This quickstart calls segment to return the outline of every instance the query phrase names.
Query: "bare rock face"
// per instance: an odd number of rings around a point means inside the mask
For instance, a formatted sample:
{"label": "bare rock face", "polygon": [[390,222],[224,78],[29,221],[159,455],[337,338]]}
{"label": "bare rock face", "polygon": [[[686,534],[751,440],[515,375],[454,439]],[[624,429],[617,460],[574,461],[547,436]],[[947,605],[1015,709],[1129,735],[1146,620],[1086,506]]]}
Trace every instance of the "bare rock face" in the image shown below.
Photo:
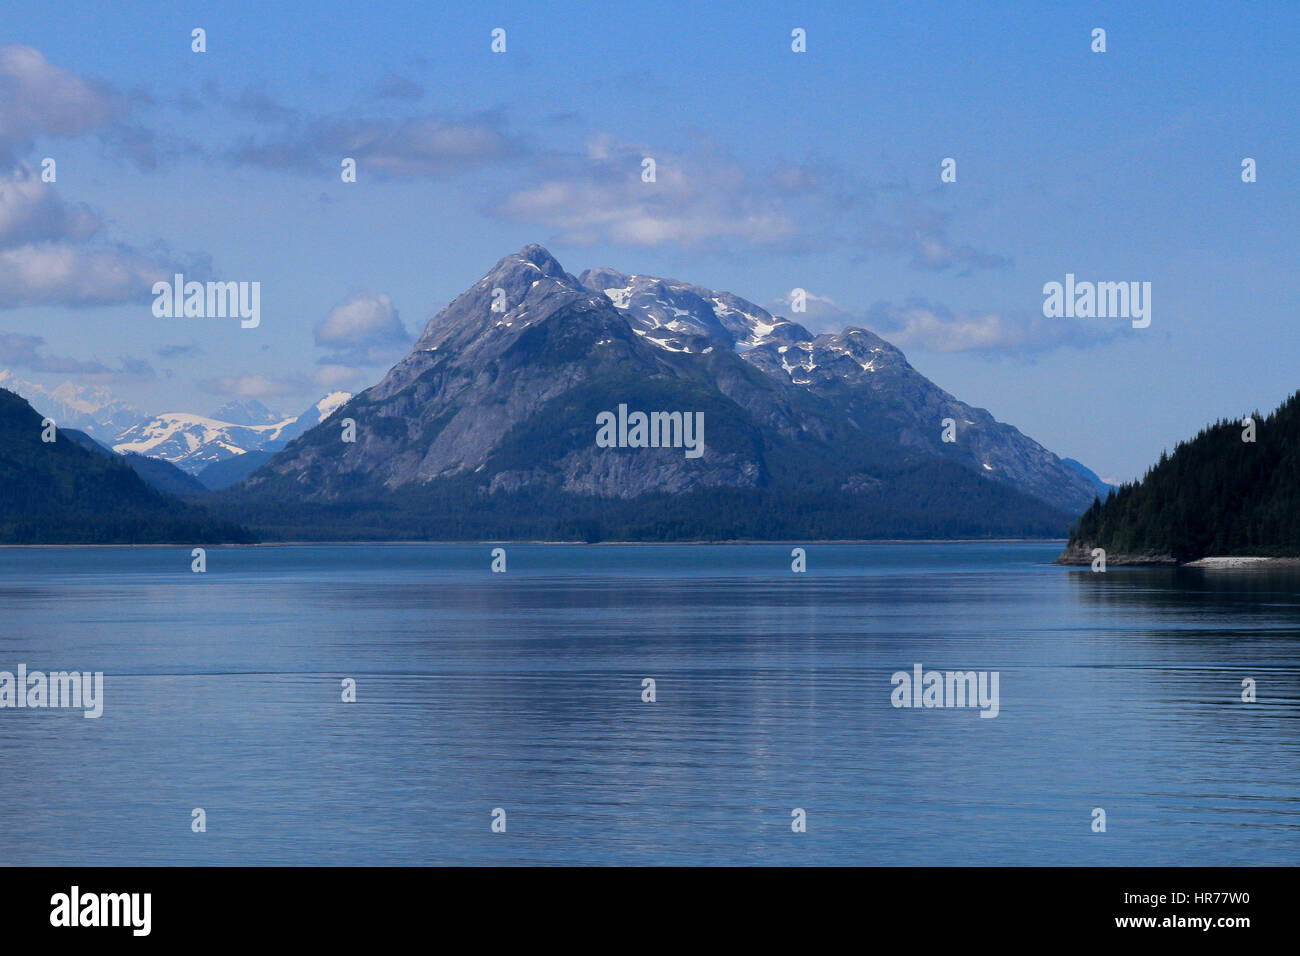
{"label": "bare rock face", "polygon": [[[668,279],[595,269],[574,278],[542,246],[530,245],[503,260],[430,320],[412,350],[382,381],[344,404],[327,423],[301,436],[240,486],[244,495],[291,491],[302,501],[341,502],[360,496],[455,484],[474,500],[543,490],[624,500],[716,488],[825,487],[831,493],[870,498],[888,491],[894,472],[939,461],[953,462],[982,479],[1033,497],[1064,514],[1078,513],[1092,501],[1095,489],[1047,450],[986,412],[960,402],[914,370],[900,351],[864,328],[815,336],[799,325],[729,293]],[[702,412],[706,423],[703,455],[688,458],[680,447],[598,447],[597,416],[621,405],[644,412]],[[356,443],[340,443],[337,422],[346,417],[356,421]],[[953,420],[956,441],[943,442],[944,418]]]}

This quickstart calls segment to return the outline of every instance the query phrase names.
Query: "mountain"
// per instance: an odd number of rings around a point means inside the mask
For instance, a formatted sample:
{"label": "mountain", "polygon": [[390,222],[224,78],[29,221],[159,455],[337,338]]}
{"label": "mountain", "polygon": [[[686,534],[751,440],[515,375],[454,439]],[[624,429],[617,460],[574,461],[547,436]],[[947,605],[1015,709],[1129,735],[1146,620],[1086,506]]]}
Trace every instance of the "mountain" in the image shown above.
{"label": "mountain", "polygon": [[1075,523],[1061,563],[1090,563],[1092,548],[1105,549],[1108,563],[1185,562],[1209,556],[1300,556],[1300,391],[1265,419],[1255,412],[1255,441],[1244,441],[1241,420],[1223,420],[1176,446],[1172,455],[1165,453],[1137,484],[1125,484],[1103,501],[1097,500]]}
{"label": "mountain", "polygon": [[152,489],[119,457],[92,450],[56,431],[54,442],[42,442],[42,417],[20,395],[0,388],[0,487],[0,542],[8,544],[90,544],[107,543],[130,544],[161,543],[212,544],[253,540],[244,528],[213,519],[205,512]]}
{"label": "mountain", "polygon": [[343,391],[336,391],[328,394],[294,419],[293,423],[284,429],[279,438],[280,444],[276,450],[325,420],[352,397],[350,393]]}
{"label": "mountain", "polygon": [[277,439],[268,442],[259,449],[247,451],[243,454],[218,460],[202,468],[198,475],[200,481],[209,489],[222,489],[242,481],[267,462],[281,449],[294,439],[322,422],[352,397],[350,393],[339,391],[330,393],[306,410],[280,431]]}
{"label": "mountain", "polygon": [[[1095,492],[1093,484],[1013,427],[997,422],[989,412],[962,403],[914,370],[899,350],[864,328],[848,327],[843,332],[814,336],[808,330],[736,296],[668,279],[626,275],[607,268],[584,272],[580,280],[585,287],[604,293],[629,319],[638,335],[665,348],[700,354],[717,347],[740,350],[743,358],[779,381],[828,399],[866,429],[882,414],[893,423],[892,438],[905,446],[926,449],[1065,510],[1077,512],[1090,502]],[[944,418],[954,421],[956,442],[943,442],[939,425]]]}
{"label": "mountain", "polygon": [[295,419],[286,419],[273,424],[241,425],[186,413],[166,413],[135,425],[116,436],[111,447],[119,453],[135,453],[168,461],[190,474],[196,474],[211,463],[240,455],[249,450],[260,449],[278,440]]}
{"label": "mountain", "polygon": [[111,450],[81,430],[59,428],[57,434],[90,451],[107,455],[115,455]]}
{"label": "mountain", "polygon": [[257,400],[231,401],[207,416],[211,419],[237,425],[249,426],[277,424],[285,418],[273,412]]}
{"label": "mountain", "polygon": [[133,453],[120,456],[82,431],[74,429],[59,429],[58,434],[93,452],[117,458],[123,461],[150,487],[168,494],[180,496],[204,493],[209,487],[165,460],[152,458]]}
{"label": "mountain", "polygon": [[1077,460],[1070,458],[1064,458],[1061,462],[1065,467],[1083,478],[1091,485],[1098,495],[1104,496],[1119,487],[1106,482],[1090,469]]}
{"label": "mountain", "polygon": [[150,486],[168,494],[180,497],[202,494],[209,488],[198,479],[165,460],[129,452],[122,456],[129,467]]}
{"label": "mountain", "polygon": [[198,472],[197,480],[207,489],[216,490],[228,487],[242,481],[273,458],[276,451],[264,450],[247,451],[243,454],[211,463]]}
{"label": "mountain", "polygon": [[812,335],[800,325],[772,315],[754,304],[726,292],[719,292],[670,279],[624,274],[608,268],[584,271],[578,280],[583,288],[602,293],[623,313],[637,334],[670,351],[700,352],[712,345],[741,348],[770,344],[786,344],[813,339]]}
{"label": "mountain", "polygon": [[[11,373],[0,369],[0,384],[23,396],[44,415],[53,419],[59,428],[84,432],[98,443],[120,453],[170,462],[194,476],[213,463],[229,460],[248,451],[278,451],[293,439],[322,421],[352,395],[339,391],[328,394],[299,416],[287,418],[276,413],[257,400],[230,401],[209,416],[177,412],[151,417],[116,399],[103,387],[90,388],[67,382],[53,389],[14,378]],[[145,480],[155,479],[168,491],[181,494],[189,485],[175,482],[166,469],[140,464]],[[257,467],[247,463],[231,469],[241,479]]]}
{"label": "mountain", "polygon": [[68,382],[51,389],[41,385],[16,379],[8,370],[0,370],[0,386],[22,396],[44,415],[52,418],[58,427],[83,431],[99,442],[109,444],[121,432],[138,424],[146,418],[143,413],[124,402],[114,399],[107,388],[81,386]]}
{"label": "mountain", "polygon": [[[348,392],[332,392],[298,416],[281,419],[258,401],[230,402],[209,417],[183,413],[167,413],[139,423],[117,435],[111,445],[119,453],[136,453],[166,460],[193,475],[198,475],[214,464],[226,462],[253,451],[278,452],[294,438],[320,423],[352,396]],[[237,474],[239,480],[257,466],[244,463],[216,472],[217,487],[225,486],[225,476]],[[258,459],[259,465],[270,455]]]}
{"label": "mountain", "polygon": [[[911,368],[900,351],[863,328],[820,337],[739,297],[679,282],[597,269],[575,279],[543,247],[532,245],[505,259],[430,321],[411,351],[380,383],[347,401],[340,411],[357,423],[355,443],[346,443],[335,426],[312,428],[219,500],[226,513],[287,537],[560,538],[604,539],[936,537],[1057,534],[1093,497],[1093,486],[1019,431],[953,398]],[[681,447],[598,448],[596,417],[619,407],[704,414],[703,454],[690,458]],[[945,418],[952,419],[956,442],[941,441]]]}

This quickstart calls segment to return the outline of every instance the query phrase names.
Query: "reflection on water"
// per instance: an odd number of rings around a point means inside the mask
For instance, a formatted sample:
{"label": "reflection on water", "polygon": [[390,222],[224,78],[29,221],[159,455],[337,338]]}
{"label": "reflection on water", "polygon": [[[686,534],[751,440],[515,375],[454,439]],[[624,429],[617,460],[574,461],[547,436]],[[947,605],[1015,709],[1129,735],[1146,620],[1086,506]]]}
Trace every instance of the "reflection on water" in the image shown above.
{"label": "reflection on water", "polygon": [[[490,574],[488,546],[366,546],[209,549],[207,574],[190,574],[188,549],[0,549],[0,668],[103,670],[106,710],[97,721],[69,711],[0,709],[0,819],[9,863],[490,863],[1193,864],[1294,863],[1300,860],[1300,573],[1114,568],[1104,574],[1050,565],[1060,544],[809,545],[807,574],[790,573],[790,546],[508,546],[509,572]],[[919,663],[930,669],[1000,672],[1000,716],[989,721],[972,709],[893,709],[890,675]],[[492,808],[507,809],[507,833],[490,832]],[[1090,832],[1092,808],[1107,810],[1107,833]],[[357,703],[340,701],[342,678],[357,680]],[[190,832],[192,808],[207,811],[207,833]],[[791,809],[807,811],[807,833],[791,833]],[[1242,679],[1256,681],[1258,702],[1241,702]],[[656,679],[657,701],[641,702],[644,677]]]}

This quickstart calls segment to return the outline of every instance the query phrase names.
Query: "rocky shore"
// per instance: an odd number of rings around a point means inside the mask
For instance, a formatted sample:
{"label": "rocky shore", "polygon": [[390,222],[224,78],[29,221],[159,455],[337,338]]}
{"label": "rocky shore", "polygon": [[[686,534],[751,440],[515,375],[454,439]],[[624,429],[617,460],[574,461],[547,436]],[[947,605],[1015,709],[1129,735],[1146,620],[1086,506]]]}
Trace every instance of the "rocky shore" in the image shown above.
{"label": "rocky shore", "polygon": [[1224,557],[1207,557],[1186,563],[1184,567],[1189,567],[1213,569],[1239,569],[1293,567],[1300,567],[1300,557],[1266,557],[1226,556]]}
{"label": "rocky shore", "polygon": [[[1122,554],[1106,553],[1106,567],[1123,566],[1174,566],[1179,563],[1170,555],[1150,553],[1134,555]],[[1056,564],[1075,566],[1091,566],[1093,560],[1092,551],[1095,545],[1075,543],[1068,546],[1056,560]]]}
{"label": "rocky shore", "polygon": [[[1300,557],[1226,556],[1209,556],[1181,564],[1170,555],[1150,553],[1133,555],[1129,554],[1112,554],[1108,552],[1106,556],[1107,567],[1126,566],[1176,566],[1206,569],[1269,569],[1283,567],[1300,567]],[[1091,552],[1095,545],[1074,543],[1070,545],[1056,560],[1057,564],[1071,566],[1091,566],[1093,560]]]}

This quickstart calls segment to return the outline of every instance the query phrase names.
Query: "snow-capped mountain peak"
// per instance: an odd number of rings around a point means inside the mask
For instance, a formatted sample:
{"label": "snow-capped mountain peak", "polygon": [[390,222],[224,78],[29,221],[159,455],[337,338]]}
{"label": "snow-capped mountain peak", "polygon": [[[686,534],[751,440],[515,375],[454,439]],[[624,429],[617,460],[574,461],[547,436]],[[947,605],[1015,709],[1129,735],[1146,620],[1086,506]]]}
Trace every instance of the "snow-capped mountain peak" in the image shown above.
{"label": "snow-capped mountain peak", "polygon": [[352,398],[352,394],[344,391],[336,391],[328,394],[313,406],[318,414],[317,422],[323,421],[346,402]]}
{"label": "snow-capped mountain peak", "polygon": [[233,424],[249,426],[273,424],[282,420],[286,417],[273,411],[256,399],[239,401],[231,401],[219,408],[208,417],[214,420]]}
{"label": "snow-capped mountain peak", "polygon": [[813,339],[812,335],[800,325],[782,317],[774,316],[756,304],[732,294],[670,279],[644,275],[628,275],[609,268],[599,268],[583,272],[578,281],[585,287],[604,294],[644,339],[670,351],[699,352],[718,345],[741,350],[773,342],[787,343]]}
{"label": "snow-capped mountain peak", "polygon": [[[729,293],[670,279],[600,268],[573,277],[541,246],[509,255],[429,320],[419,341],[356,405],[357,418],[370,424],[345,446],[328,426],[296,441],[246,480],[247,494],[297,495],[324,502],[458,478],[478,496],[536,488],[616,498],[708,488],[746,489],[827,484],[827,494],[888,485],[904,463],[953,477],[965,468],[982,490],[989,479],[1065,511],[1087,506],[1094,490],[1044,448],[983,410],[965,405],[914,370],[899,350],[864,328],[822,335]],[[634,400],[661,404],[679,393],[709,410],[713,439],[703,468],[683,468],[679,457],[603,455],[585,432],[591,412]],[[945,442],[940,435],[945,417],[961,423],[961,442]],[[806,456],[785,454],[803,436],[810,437]],[[560,461],[548,450],[568,449]]]}

